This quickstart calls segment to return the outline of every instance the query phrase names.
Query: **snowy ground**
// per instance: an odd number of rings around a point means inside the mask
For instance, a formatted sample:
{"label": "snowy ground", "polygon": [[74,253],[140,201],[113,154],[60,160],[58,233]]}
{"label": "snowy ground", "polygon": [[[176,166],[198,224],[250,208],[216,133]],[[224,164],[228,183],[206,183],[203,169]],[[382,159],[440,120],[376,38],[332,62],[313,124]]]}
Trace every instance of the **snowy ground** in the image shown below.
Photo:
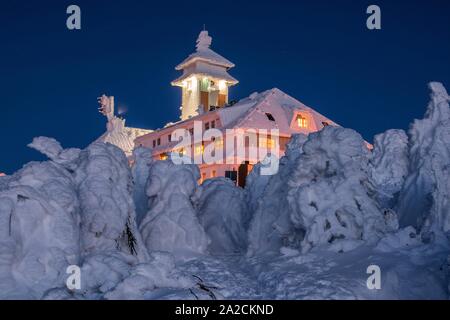
{"label": "snowy ground", "polygon": [[[287,299],[291,300],[306,299],[447,299],[447,290],[444,284],[447,262],[447,252],[445,248],[440,249],[422,246],[411,251],[407,249],[396,252],[376,252],[374,248],[364,247],[350,252],[337,255],[331,252],[320,252],[303,255],[293,252],[289,252],[284,256],[271,256],[249,259],[240,255],[216,256],[208,256],[181,264],[179,268],[188,274],[199,276],[207,286],[218,288],[211,290],[218,296],[227,299]],[[382,290],[368,290],[366,283],[369,276],[366,272],[369,265],[379,265],[381,269]]]}

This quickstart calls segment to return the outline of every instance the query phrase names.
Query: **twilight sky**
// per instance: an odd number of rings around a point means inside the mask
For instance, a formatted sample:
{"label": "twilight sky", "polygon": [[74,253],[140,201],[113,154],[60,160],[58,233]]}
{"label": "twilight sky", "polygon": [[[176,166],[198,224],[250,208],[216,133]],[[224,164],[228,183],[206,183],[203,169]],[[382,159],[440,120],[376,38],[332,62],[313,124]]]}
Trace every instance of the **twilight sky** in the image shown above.
{"label": "twilight sky", "polygon": [[[170,87],[170,81],[178,76],[175,66],[194,50],[196,37],[205,24],[213,39],[212,48],[237,65],[229,72],[241,82],[230,90],[230,99],[241,99],[256,91],[261,92],[275,86],[340,124],[358,131],[370,142],[375,134],[391,128],[407,129],[412,119],[423,117],[428,99],[427,81],[442,81],[450,91],[450,0],[401,0],[389,1],[343,0],[203,1],[71,0],[47,1],[19,0],[0,3],[0,109],[2,115],[0,125],[0,172],[12,173],[28,161],[45,159],[36,152],[26,147],[33,137],[42,135],[54,137],[66,147],[84,147],[105,132],[105,118],[97,112],[96,97],[103,93],[116,96],[116,105],[128,110],[125,116],[129,126],[156,129],[171,121],[179,120],[180,88]],[[80,5],[82,13],[82,31],[69,31],[66,27],[66,7],[71,4]],[[382,12],[382,31],[369,31],[366,27],[366,8],[371,4],[380,5]]]}

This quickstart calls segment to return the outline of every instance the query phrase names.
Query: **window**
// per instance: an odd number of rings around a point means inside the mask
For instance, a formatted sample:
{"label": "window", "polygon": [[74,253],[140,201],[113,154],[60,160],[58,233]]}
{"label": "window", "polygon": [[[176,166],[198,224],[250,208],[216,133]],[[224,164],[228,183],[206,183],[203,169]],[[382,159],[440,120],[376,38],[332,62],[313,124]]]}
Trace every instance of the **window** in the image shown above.
{"label": "window", "polygon": [[235,182],[237,182],[237,171],[225,171],[225,177]]}
{"label": "window", "polygon": [[162,153],[161,155],[160,153],[160,160],[167,160],[168,159],[168,155],[166,153]]}
{"label": "window", "polygon": [[273,121],[275,121],[275,119],[271,113],[265,113],[268,119],[268,120]]}
{"label": "window", "polygon": [[214,178],[216,177],[216,171],[214,170],[212,170],[211,177]]}
{"label": "window", "polygon": [[215,147],[217,149],[222,149],[224,145],[223,140],[222,138],[218,137],[214,139]]}
{"label": "window", "polygon": [[168,136],[168,142],[170,143],[172,141],[172,137],[170,133]]}
{"label": "window", "polygon": [[206,180],[206,173],[204,172],[203,171],[201,180],[202,182]]}
{"label": "window", "polygon": [[329,126],[329,123],[325,121],[323,122],[322,123],[324,127]]}
{"label": "window", "polygon": [[156,140],[153,140],[153,148],[157,147],[156,146]]}
{"label": "window", "polygon": [[267,138],[265,137],[260,137],[259,140],[259,147],[264,148],[271,149],[275,147],[275,141],[272,137],[268,136]]}
{"label": "window", "polygon": [[296,119],[297,125],[300,128],[306,128],[308,127],[308,123],[306,118],[299,114]]}
{"label": "window", "polygon": [[161,143],[161,139],[159,137],[157,140],[157,144],[159,147]]}
{"label": "window", "polygon": [[190,135],[193,136],[194,134],[194,130],[195,129],[191,128],[189,130]]}
{"label": "window", "polygon": [[196,155],[203,154],[204,150],[204,145],[203,143],[201,144],[196,145],[194,151]]}
{"label": "window", "polygon": [[205,131],[209,130],[210,129],[210,125],[208,121],[206,124],[205,122]]}
{"label": "window", "polygon": [[215,121],[214,119],[211,123],[211,128],[215,128]]}

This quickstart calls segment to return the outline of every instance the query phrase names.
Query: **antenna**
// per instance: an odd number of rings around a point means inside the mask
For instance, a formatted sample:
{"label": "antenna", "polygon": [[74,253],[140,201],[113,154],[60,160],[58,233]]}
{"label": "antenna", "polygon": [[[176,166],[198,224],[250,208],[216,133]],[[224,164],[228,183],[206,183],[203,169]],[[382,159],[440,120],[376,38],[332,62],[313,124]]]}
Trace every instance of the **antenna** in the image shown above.
{"label": "antenna", "polygon": [[203,31],[206,31],[206,24],[203,24]]}

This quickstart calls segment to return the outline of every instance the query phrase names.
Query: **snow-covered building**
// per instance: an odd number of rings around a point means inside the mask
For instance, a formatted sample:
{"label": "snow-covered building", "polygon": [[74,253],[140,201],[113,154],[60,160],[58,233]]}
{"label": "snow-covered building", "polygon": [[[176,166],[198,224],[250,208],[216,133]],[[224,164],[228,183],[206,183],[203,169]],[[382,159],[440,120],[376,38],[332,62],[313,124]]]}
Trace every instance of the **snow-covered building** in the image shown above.
{"label": "snow-covered building", "polygon": [[[172,82],[172,85],[180,87],[182,91],[181,121],[167,125],[163,128],[140,136],[135,139],[135,145],[151,148],[155,159],[165,159],[173,152],[186,154],[186,149],[190,149],[190,155],[196,156],[205,152],[209,145],[214,144],[215,152],[219,151],[224,155],[223,160],[212,163],[199,163],[202,181],[211,177],[225,176],[234,180],[242,187],[245,183],[245,179],[254,164],[262,159],[251,156],[250,148],[258,154],[261,148],[270,149],[278,147],[280,156],[284,155],[285,147],[292,134],[299,133],[306,134],[320,130],[325,126],[337,124],[276,88],[260,93],[254,93],[248,97],[235,103],[228,103],[228,96],[229,88],[239,82],[227,72],[235,65],[214,51],[210,47],[212,40],[207,31],[202,31],[198,37],[196,51],[175,68],[183,72],[181,76]],[[237,139],[239,132],[244,132],[245,155],[241,156],[233,155],[233,161],[229,161],[230,156],[224,151],[227,139]],[[174,132],[179,129],[185,130],[189,137],[194,137],[191,144],[180,149],[178,139],[174,139]],[[216,129],[223,133],[224,138],[196,139],[196,133],[199,129],[204,132]],[[249,139],[249,131],[256,139]],[[232,130],[232,134],[225,133]]]}
{"label": "snow-covered building", "polygon": [[107,118],[107,131],[96,140],[98,141],[115,145],[124,151],[128,158],[131,156],[134,149],[134,140],[138,137],[153,131],[151,130],[128,127],[125,126],[125,119],[115,116],[114,111],[114,97],[108,97],[104,95],[98,98],[98,100],[100,106],[99,111],[101,113]]}

